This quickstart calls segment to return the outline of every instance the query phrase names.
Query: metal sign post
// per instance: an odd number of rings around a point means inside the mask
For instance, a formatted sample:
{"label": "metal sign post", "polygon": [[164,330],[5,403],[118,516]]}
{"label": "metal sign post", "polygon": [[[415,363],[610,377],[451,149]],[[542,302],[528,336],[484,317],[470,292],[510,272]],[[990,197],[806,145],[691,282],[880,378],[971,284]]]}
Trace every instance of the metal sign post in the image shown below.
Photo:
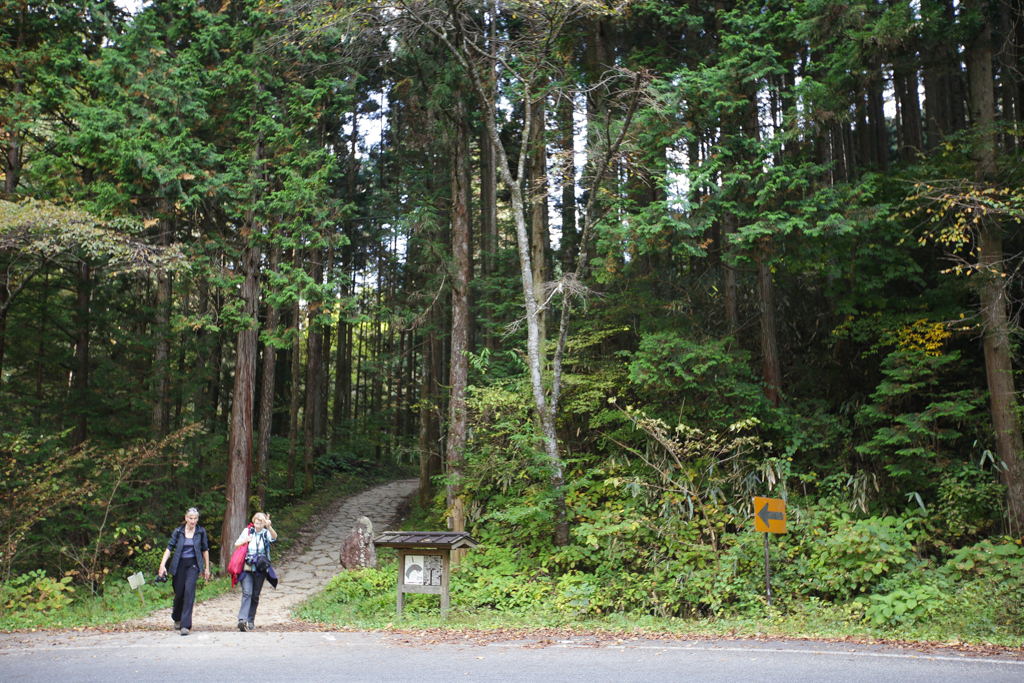
{"label": "metal sign post", "polygon": [[764,532],[766,586],[767,606],[771,608],[770,560],[769,534],[773,533],[778,534],[786,533],[785,501],[781,499],[754,497],[755,527],[756,531]]}
{"label": "metal sign post", "polygon": [[766,583],[767,606],[771,608],[770,569],[769,546],[769,534],[765,532],[764,537],[765,563]]}
{"label": "metal sign post", "polygon": [[142,591],[142,586],[146,583],[142,572],[137,573],[129,576],[128,581],[132,589],[136,589],[138,590],[143,607],[147,606]]}

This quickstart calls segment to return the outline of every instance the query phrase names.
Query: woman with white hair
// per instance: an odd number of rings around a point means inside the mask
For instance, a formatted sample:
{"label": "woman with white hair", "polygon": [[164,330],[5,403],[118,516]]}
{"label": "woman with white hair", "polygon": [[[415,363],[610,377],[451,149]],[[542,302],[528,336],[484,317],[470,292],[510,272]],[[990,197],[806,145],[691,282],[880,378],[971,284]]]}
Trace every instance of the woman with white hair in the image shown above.
{"label": "woman with white hair", "polygon": [[245,528],[236,541],[235,548],[248,544],[243,573],[238,577],[242,588],[242,597],[237,626],[240,631],[252,630],[255,626],[254,621],[259,602],[260,594],[265,580],[269,579],[276,588],[277,578],[270,563],[269,545],[277,540],[277,532],[273,529],[269,515],[259,511],[252,517],[252,524]]}
{"label": "woman with white hair", "polygon": [[206,581],[210,581],[209,546],[208,536],[205,528],[198,526],[199,512],[193,507],[186,511],[183,524],[173,531],[159,566],[158,576],[163,577],[168,573],[167,560],[171,558],[169,573],[173,576],[174,600],[172,614],[175,630],[179,629],[182,636],[188,635],[192,627],[192,615],[198,578],[201,573]]}

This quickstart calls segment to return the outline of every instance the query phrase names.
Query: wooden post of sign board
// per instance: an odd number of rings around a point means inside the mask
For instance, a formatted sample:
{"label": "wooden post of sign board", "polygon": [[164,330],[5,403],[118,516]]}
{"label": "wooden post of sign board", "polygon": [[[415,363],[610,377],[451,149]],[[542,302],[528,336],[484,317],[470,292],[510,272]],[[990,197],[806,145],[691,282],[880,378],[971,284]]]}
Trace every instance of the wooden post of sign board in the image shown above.
{"label": "wooden post of sign board", "polygon": [[451,551],[445,550],[442,555],[442,583],[440,597],[440,611],[442,619],[446,617],[448,613],[450,604],[449,577],[451,564]]}
{"label": "wooden post of sign board", "polygon": [[397,616],[403,615],[405,600],[405,589],[404,572],[406,551],[403,549],[398,549],[398,561],[397,565],[398,576],[397,589],[396,612]]}
{"label": "wooden post of sign board", "polygon": [[[450,606],[450,575],[452,564],[451,551],[471,549],[477,547],[477,542],[467,532],[386,532],[374,540],[375,546],[396,548],[398,552],[396,611],[397,616],[403,615],[406,593],[433,594],[439,595],[442,618],[447,616]],[[436,568],[436,560],[430,561],[433,566],[424,583],[409,584],[406,574],[406,558],[411,555],[416,556],[422,555],[440,559],[440,568]],[[422,569],[426,569],[426,561]]]}

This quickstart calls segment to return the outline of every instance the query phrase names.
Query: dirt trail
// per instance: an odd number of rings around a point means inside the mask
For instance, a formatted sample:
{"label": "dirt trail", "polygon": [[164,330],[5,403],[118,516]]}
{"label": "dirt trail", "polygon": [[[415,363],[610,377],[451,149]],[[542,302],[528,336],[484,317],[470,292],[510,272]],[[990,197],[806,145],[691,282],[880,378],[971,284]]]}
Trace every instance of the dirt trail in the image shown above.
{"label": "dirt trail", "polygon": [[[374,536],[387,529],[396,522],[400,507],[418,488],[418,479],[396,481],[379,486],[346,499],[315,539],[306,547],[301,555],[289,559],[279,566],[275,564],[275,570],[280,580],[276,590],[267,583],[263,588],[256,618],[256,628],[285,625],[292,622],[291,607],[321,589],[341,569],[339,557],[342,544],[359,517],[366,516],[373,522]],[[241,597],[240,587],[236,586],[231,591],[195,606],[193,616],[193,631],[236,629]],[[145,618],[131,622],[132,626],[141,629],[172,629],[171,610],[166,608],[154,612]]]}

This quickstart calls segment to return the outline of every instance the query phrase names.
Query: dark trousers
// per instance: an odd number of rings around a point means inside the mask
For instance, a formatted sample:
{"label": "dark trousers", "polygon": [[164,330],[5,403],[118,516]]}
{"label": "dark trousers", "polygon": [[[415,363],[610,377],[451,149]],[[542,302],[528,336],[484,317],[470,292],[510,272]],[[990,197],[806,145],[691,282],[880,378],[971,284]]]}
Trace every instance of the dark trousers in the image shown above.
{"label": "dark trousers", "polygon": [[195,558],[179,560],[177,572],[173,577],[173,586],[175,595],[172,612],[172,621],[181,621],[181,628],[192,629],[192,617],[199,571],[198,565]]}
{"label": "dark trousers", "polygon": [[266,578],[265,574],[253,571],[247,571],[241,577],[240,582],[242,589],[242,598],[241,607],[237,618],[253,624],[259,601],[262,587]]}

